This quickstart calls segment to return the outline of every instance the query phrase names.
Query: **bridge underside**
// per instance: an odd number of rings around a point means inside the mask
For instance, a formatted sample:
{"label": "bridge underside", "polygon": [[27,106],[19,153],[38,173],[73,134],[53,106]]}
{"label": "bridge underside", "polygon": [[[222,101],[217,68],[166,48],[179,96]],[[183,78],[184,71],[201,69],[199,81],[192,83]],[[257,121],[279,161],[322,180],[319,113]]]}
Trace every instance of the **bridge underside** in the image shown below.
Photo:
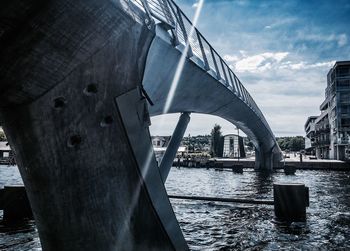
{"label": "bridge underside", "polygon": [[[201,64],[199,59],[194,56],[191,59],[185,60],[185,64],[175,92],[174,93],[173,100],[166,113],[170,113],[191,112],[215,115],[225,119],[237,126],[247,135],[251,138],[256,148],[256,168],[267,169],[272,169],[274,162],[280,162],[280,150],[271,131],[248,105],[241,99],[209,73],[199,66]],[[143,85],[154,105],[149,107],[151,116],[163,114],[171,86],[182,54],[180,49],[175,49],[171,42],[171,38],[161,26],[157,26],[156,31],[157,35],[152,42],[147,58],[145,71],[143,81]]]}

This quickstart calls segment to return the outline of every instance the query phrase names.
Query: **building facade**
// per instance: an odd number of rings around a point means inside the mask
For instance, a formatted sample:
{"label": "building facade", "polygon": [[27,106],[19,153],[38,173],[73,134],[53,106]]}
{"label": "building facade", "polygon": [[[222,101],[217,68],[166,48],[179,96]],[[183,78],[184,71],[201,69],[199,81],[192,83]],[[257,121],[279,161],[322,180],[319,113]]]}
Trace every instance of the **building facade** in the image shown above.
{"label": "building facade", "polygon": [[15,163],[15,157],[14,153],[11,149],[8,143],[9,142],[1,141],[0,142],[0,165],[14,165]]}
{"label": "building facade", "polygon": [[306,152],[312,155],[315,155],[315,122],[318,117],[316,116],[309,116],[307,120],[304,127],[306,133],[305,142],[305,146]]}
{"label": "building facade", "polygon": [[237,135],[233,134],[229,134],[224,136],[223,155],[224,158],[245,158],[246,156],[243,142],[243,138]]}
{"label": "building facade", "polygon": [[[350,61],[337,61],[327,75],[327,86],[325,90],[325,100],[320,106],[321,114],[314,120],[315,128],[313,133],[314,143],[317,158],[345,160],[350,160]],[[305,127],[306,134],[310,133],[310,140],[311,138],[311,128],[308,132]]]}
{"label": "building facade", "polygon": [[[162,162],[161,161],[163,157],[170,142],[171,136],[151,136],[151,139],[155,155],[158,164]],[[180,146],[177,151],[177,155],[181,155],[187,152],[187,148],[184,146]]]}

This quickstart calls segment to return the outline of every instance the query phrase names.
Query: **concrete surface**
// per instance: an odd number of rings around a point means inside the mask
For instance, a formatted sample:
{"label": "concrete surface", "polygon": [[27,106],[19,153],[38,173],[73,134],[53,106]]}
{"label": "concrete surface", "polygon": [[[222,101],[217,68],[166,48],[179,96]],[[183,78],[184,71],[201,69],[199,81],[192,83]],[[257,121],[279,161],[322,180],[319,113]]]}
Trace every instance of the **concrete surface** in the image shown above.
{"label": "concrete surface", "polygon": [[[12,148],[16,152],[18,166],[26,188],[38,229],[43,250],[186,250],[187,247],[167,198],[162,208],[151,203],[155,196],[166,196],[165,188],[151,195],[143,176],[143,171],[135,156],[114,98],[138,87],[142,81],[146,54],[154,35],[154,31],[146,29],[143,13],[135,11],[131,13],[126,1],[93,0],[67,1],[61,0],[33,2],[15,0],[2,5],[0,12],[1,43],[0,72],[0,112],[3,127]],[[161,215],[169,214],[169,224],[165,224]],[[152,170],[159,173],[156,165],[151,165]],[[130,100],[130,104],[139,103],[137,99]],[[159,184],[164,187],[159,175]],[[135,111],[131,104],[130,111]]]}

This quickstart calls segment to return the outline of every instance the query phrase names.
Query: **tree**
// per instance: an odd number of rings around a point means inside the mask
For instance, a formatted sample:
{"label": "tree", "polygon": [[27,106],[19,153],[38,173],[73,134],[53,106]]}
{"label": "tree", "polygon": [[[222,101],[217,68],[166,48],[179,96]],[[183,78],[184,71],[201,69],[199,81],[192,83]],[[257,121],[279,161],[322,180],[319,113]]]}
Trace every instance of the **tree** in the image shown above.
{"label": "tree", "polygon": [[277,138],[277,141],[279,145],[282,150],[296,151],[300,151],[304,149],[305,148],[305,144],[304,137],[300,136],[296,136],[294,137],[283,137]]}
{"label": "tree", "polygon": [[0,127],[0,141],[7,141],[5,134]]}
{"label": "tree", "polygon": [[221,130],[221,126],[217,124],[215,124],[214,127],[211,132],[211,155],[214,157],[222,157],[223,145],[223,138]]}

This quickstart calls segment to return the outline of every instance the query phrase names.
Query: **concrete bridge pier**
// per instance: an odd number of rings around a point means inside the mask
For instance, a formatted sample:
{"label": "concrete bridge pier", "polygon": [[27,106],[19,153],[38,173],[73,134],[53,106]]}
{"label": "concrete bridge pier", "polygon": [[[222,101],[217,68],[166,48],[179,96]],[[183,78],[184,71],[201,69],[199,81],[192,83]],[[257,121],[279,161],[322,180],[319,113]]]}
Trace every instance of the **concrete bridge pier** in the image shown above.
{"label": "concrete bridge pier", "polygon": [[[189,250],[177,222],[158,170],[150,141],[147,121],[149,116],[145,99],[140,92],[147,53],[155,33],[145,25],[146,17],[142,11],[132,10],[132,5],[126,5],[126,1],[92,0],[64,1],[56,0],[45,2],[15,0],[4,4],[0,10],[0,28],[8,27],[0,31],[0,110],[1,124],[16,155],[16,159],[28,196],[37,226],[43,251],[100,250],[106,251],[123,250]],[[116,103],[116,97],[127,97],[124,103]],[[148,155],[141,154],[138,144]],[[10,23],[1,24],[3,19]]]}
{"label": "concrete bridge pier", "polygon": [[263,151],[262,148],[258,149],[259,148],[255,148],[255,170],[261,170],[268,171],[272,171],[274,167],[277,167],[279,162],[281,158],[281,155],[278,149],[277,148],[276,150],[274,146],[273,148],[267,151]]}

